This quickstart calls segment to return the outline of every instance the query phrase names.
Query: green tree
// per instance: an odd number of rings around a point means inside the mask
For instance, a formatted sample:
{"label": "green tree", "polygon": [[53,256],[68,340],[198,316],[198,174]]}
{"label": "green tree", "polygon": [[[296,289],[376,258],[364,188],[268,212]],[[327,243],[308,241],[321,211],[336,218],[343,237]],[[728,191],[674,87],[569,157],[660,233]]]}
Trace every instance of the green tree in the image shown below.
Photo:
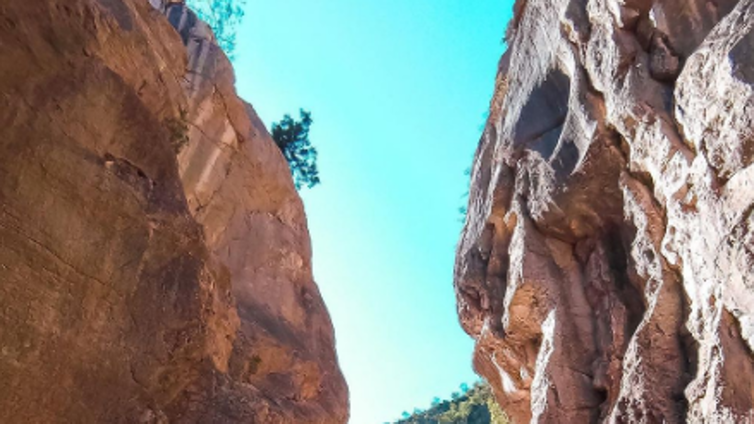
{"label": "green tree", "polygon": [[212,28],[219,45],[225,52],[228,57],[231,61],[235,59],[236,39],[238,28],[244,16],[244,7],[247,0],[188,0],[187,5],[203,20]]}
{"label": "green tree", "polygon": [[433,400],[431,408],[425,410],[414,410],[413,414],[404,413],[401,419],[394,424],[509,424],[509,419],[496,402],[491,388],[485,383],[478,382],[471,386],[464,384],[460,386],[463,393],[455,392],[450,400],[440,402]]}
{"label": "green tree", "polygon": [[285,157],[289,164],[293,177],[295,185],[298,190],[305,186],[311,188],[320,183],[319,174],[317,167],[317,151],[311,144],[309,140],[309,129],[312,121],[310,112],[300,109],[300,121],[296,121],[289,115],[285,115],[281,121],[272,125],[271,134],[273,139]]}

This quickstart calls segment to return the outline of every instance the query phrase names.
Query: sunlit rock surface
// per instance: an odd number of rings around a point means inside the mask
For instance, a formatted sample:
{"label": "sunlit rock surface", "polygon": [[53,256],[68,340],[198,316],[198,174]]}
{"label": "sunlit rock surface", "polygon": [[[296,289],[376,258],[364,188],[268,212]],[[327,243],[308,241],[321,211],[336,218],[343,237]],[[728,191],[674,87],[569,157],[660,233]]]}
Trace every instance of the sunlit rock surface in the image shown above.
{"label": "sunlit rock surface", "polygon": [[476,339],[474,366],[495,388],[498,400],[515,422],[716,422],[749,422],[754,414],[754,232],[754,2],[725,0],[625,0],[518,0],[507,35],[509,48],[500,63],[489,119],[474,160],[467,221],[458,248],[455,281],[460,319],[466,331]]}
{"label": "sunlit rock surface", "polygon": [[251,106],[236,97],[232,67],[216,44],[209,28],[180,6],[159,11],[159,2],[135,0],[4,0],[0,6],[0,423],[104,422],[143,423],[189,422],[343,423],[348,417],[347,388],[336,361],[332,325],[311,273],[311,250],[304,212],[285,161]]}

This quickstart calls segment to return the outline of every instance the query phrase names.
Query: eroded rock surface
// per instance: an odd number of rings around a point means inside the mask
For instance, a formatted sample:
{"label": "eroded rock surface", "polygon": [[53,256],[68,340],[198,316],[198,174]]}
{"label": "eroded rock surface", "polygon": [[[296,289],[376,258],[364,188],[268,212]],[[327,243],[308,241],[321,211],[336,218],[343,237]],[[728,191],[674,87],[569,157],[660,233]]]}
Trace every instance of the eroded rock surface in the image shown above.
{"label": "eroded rock surface", "polygon": [[6,0],[0,7],[0,421],[9,423],[96,422],[152,423],[183,422],[345,423],[348,415],[347,388],[336,361],[332,325],[311,273],[311,250],[304,212],[286,163],[251,106],[236,97],[232,67],[216,44],[207,26],[197,19],[174,19],[193,15],[178,5],[166,11],[155,10],[147,0]]}
{"label": "eroded rock surface", "polygon": [[518,0],[507,36],[509,48],[501,60],[490,116],[474,161],[468,217],[458,249],[455,280],[459,315],[465,330],[476,339],[474,368],[495,386],[497,398],[515,422],[750,422],[754,413],[754,201],[754,42],[754,1],[709,0]]}

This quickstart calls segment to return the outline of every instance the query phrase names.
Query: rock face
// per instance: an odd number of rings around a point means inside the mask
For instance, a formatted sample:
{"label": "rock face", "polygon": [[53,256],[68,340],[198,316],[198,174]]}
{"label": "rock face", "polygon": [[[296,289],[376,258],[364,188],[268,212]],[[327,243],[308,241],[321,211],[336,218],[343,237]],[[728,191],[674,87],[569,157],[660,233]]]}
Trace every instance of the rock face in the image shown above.
{"label": "rock face", "polygon": [[311,273],[311,250],[304,212],[286,163],[251,106],[235,95],[233,70],[206,25],[178,5],[166,11],[168,19],[145,0],[5,0],[0,7],[0,421],[6,423],[99,422],[150,423],[183,422],[338,423],[348,420],[348,391],[335,357],[332,325]]}
{"label": "rock face", "polygon": [[518,0],[507,36],[509,48],[501,60],[490,116],[474,161],[468,218],[458,248],[455,279],[459,316],[466,331],[476,339],[474,366],[496,389],[496,397],[515,422],[750,422],[754,414],[754,73],[754,1],[725,0]]}

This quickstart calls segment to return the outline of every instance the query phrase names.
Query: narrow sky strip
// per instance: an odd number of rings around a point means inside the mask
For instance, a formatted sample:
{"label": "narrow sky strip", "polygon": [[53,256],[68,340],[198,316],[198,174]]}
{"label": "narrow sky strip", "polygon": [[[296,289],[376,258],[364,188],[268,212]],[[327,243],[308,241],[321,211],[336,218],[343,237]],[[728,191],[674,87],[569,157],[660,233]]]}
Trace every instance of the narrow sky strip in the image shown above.
{"label": "narrow sky strip", "polygon": [[236,69],[240,94],[251,102],[268,126],[288,113],[297,118],[299,107],[312,112],[313,122],[310,138],[318,150],[322,185],[303,193],[313,243],[315,276],[334,320],[339,358],[351,391],[352,424],[380,423],[397,419],[403,411],[428,407],[434,396],[449,397],[463,383],[477,380],[471,366],[472,340],[461,330],[456,317],[452,278],[454,251],[462,224],[460,211],[469,180],[463,171],[470,166],[493,89],[498,60],[504,49],[502,38],[512,10],[512,0],[322,0],[317,2],[300,0],[250,1],[238,38]]}

